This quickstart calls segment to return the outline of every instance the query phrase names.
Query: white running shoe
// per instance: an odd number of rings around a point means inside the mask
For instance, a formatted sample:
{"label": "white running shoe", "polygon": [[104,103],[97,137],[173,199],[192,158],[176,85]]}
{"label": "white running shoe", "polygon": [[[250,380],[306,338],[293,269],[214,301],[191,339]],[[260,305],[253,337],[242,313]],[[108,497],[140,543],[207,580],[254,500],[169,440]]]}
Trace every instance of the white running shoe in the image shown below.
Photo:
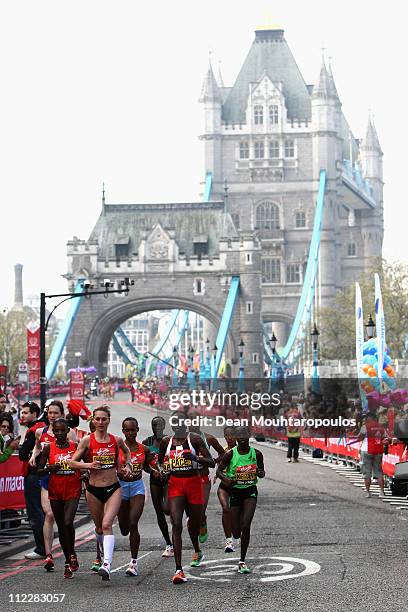
{"label": "white running shoe", "polygon": [[162,557],[168,558],[169,557],[174,557],[174,551],[173,546],[169,545],[168,544],[162,554]]}
{"label": "white running shoe", "polygon": [[235,549],[232,538],[227,538],[225,542],[225,546],[224,551],[226,553],[230,553],[235,552]]}
{"label": "white running shoe", "polygon": [[127,577],[128,576],[138,576],[138,566],[137,561],[135,562],[131,561],[125,573]]}
{"label": "white running shoe", "polygon": [[111,567],[110,563],[104,562],[102,566],[100,568],[97,575],[101,576],[103,581],[107,581],[110,580],[110,575]]}

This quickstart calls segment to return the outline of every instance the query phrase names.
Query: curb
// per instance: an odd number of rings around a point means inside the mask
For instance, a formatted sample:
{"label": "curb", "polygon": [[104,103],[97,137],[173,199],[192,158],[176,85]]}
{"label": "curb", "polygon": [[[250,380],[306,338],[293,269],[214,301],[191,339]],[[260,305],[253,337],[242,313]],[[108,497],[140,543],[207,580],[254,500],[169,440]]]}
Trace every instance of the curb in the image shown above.
{"label": "curb", "polygon": [[[0,560],[6,559],[25,550],[30,547],[35,547],[35,542],[33,537],[29,537],[31,538],[26,539],[15,545],[4,546],[4,550],[2,547],[0,550]],[[75,529],[80,527],[90,521],[90,516],[83,516],[74,523]],[[54,531],[54,537],[58,537],[58,533]]]}

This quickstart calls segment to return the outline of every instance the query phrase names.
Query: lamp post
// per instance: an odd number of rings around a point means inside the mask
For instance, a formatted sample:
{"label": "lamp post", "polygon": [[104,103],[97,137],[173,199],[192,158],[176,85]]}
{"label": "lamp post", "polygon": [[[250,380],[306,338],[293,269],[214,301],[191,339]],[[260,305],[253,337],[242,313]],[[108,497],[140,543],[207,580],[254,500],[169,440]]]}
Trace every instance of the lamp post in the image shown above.
{"label": "lamp post", "polygon": [[272,388],[274,384],[276,378],[275,365],[276,353],[277,339],[275,335],[273,330],[272,329],[272,334],[269,340],[270,348],[271,346],[272,356],[271,368],[270,379],[270,388]]}
{"label": "lamp post", "polygon": [[214,344],[214,346],[212,350],[212,357],[211,378],[211,387],[212,391],[214,389],[215,381],[217,376],[216,369],[216,363],[217,353],[218,349],[216,344]]}
{"label": "lamp post", "polygon": [[[123,293],[127,295],[130,287],[134,285],[134,281],[127,277],[114,284],[108,279],[104,279],[100,285],[104,289],[93,291],[94,287],[89,280],[85,280],[82,285],[84,292],[46,295],[45,293],[40,293],[40,388],[40,393],[41,407],[44,408],[46,400],[46,388],[47,382],[46,375],[46,333],[50,319],[55,310],[63,303],[72,299],[83,297],[88,299],[94,295],[103,295],[107,298],[109,294],[114,294]],[[46,299],[63,298],[50,312],[46,319]]]}
{"label": "lamp post", "polygon": [[188,350],[188,374],[187,378],[190,389],[193,389],[195,386],[195,378],[194,371],[193,362],[195,351],[195,349],[190,345],[189,349]]}
{"label": "lamp post", "polygon": [[242,337],[238,346],[239,348],[239,369],[238,384],[238,388],[239,392],[244,392],[245,388],[244,379],[244,350],[245,344]]}
{"label": "lamp post", "polygon": [[206,345],[205,364],[205,380],[208,385],[211,378],[211,355],[210,344],[210,340],[207,338],[205,345]]}
{"label": "lamp post", "polygon": [[368,341],[369,340],[373,338],[375,333],[375,324],[372,318],[372,317],[371,313],[367,322],[365,325],[367,337]]}
{"label": "lamp post", "polygon": [[173,353],[173,387],[177,387],[178,385],[177,374],[177,370],[176,370],[178,354],[176,345],[175,347],[174,345],[172,355]]}
{"label": "lamp post", "polygon": [[316,323],[314,323],[313,329],[310,335],[311,335],[313,356],[312,390],[318,393],[320,392],[319,380],[318,363],[318,338],[320,334],[317,328]]}
{"label": "lamp post", "polygon": [[75,352],[74,355],[77,359],[77,368],[79,371],[80,367],[80,361],[82,354],[81,352]]}

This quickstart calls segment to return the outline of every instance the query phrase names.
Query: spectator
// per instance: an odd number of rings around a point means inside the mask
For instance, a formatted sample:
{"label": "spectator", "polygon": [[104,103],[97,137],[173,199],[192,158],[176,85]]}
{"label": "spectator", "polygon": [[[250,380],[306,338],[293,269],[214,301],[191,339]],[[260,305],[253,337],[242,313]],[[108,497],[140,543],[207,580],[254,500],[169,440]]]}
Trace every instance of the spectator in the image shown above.
{"label": "spectator", "polygon": [[35,540],[35,549],[30,553],[28,553],[24,556],[29,559],[36,559],[45,558],[45,550],[43,532],[44,514],[41,505],[41,489],[37,472],[37,467],[31,467],[28,463],[35,445],[35,432],[37,428],[45,427],[46,423],[38,418],[41,412],[40,407],[34,402],[30,401],[23,404],[20,414],[21,420],[21,424],[28,428],[24,441],[19,452],[19,458],[23,462],[24,492],[27,515]]}
{"label": "spectator", "polygon": [[362,470],[366,491],[366,497],[371,497],[370,490],[372,476],[377,479],[381,491],[381,495],[384,496],[384,481],[382,469],[382,460],[384,449],[384,442],[387,436],[384,427],[379,423],[375,412],[367,412],[365,424],[362,425],[359,435],[357,439],[362,441],[362,445],[360,451]]}
{"label": "spectator", "polygon": [[[289,424],[287,428],[288,446],[287,455],[287,459],[290,464],[292,461],[292,453],[293,455],[293,462],[298,463],[300,439],[301,435],[301,427],[299,426]],[[293,421],[301,419],[301,415],[295,404],[292,404],[291,408],[287,411],[286,416],[287,419]]]}
{"label": "spectator", "polygon": [[15,450],[17,450],[19,446],[19,437],[13,440],[13,421],[11,417],[8,413],[0,413],[0,463],[3,463],[8,460]]}

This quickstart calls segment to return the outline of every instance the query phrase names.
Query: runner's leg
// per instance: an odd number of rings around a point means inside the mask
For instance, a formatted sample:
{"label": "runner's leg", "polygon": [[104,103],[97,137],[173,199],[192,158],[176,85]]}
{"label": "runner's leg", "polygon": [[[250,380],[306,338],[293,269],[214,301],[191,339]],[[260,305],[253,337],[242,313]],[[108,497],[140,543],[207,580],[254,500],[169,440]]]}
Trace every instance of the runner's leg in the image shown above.
{"label": "runner's leg", "polygon": [[248,498],[243,501],[241,508],[241,515],[240,519],[241,525],[241,556],[240,561],[245,561],[245,559],[250,540],[250,530],[252,521],[255,511],[257,503],[257,498]]}
{"label": "runner's leg", "polygon": [[118,517],[119,527],[122,535],[127,536],[130,530],[129,521],[129,512],[130,500],[124,500],[122,499],[120,508],[118,513]]}
{"label": "runner's leg", "polygon": [[64,501],[64,537],[68,556],[68,560],[72,555],[75,555],[75,534],[74,521],[79,501],[79,498],[72,498]]}
{"label": "runner's leg", "polygon": [[102,525],[102,529],[104,536],[104,563],[112,564],[112,559],[114,547],[114,536],[112,530],[113,521],[118,514],[122,500],[122,494],[120,486],[111,496],[104,505]]}
{"label": "runner's leg", "polygon": [[45,488],[41,487],[41,503],[44,514],[44,518],[43,533],[44,537],[45,551],[46,555],[52,554],[52,546],[54,534],[54,517],[53,513],[48,496],[48,492]]}
{"label": "runner's leg", "polygon": [[50,503],[55,520],[57,525],[60,544],[64,554],[66,562],[70,561],[69,560],[69,556],[66,539],[64,527],[64,500],[50,500]]}
{"label": "runner's leg", "polygon": [[[150,482],[150,487],[151,497],[156,514],[159,528],[166,542],[166,545],[170,546],[172,542],[169,535],[169,531],[163,507],[163,496],[164,492],[163,487],[156,485]],[[167,491],[167,486],[165,488]]]}
{"label": "runner's leg", "polygon": [[140,545],[140,535],[138,529],[138,524],[144,508],[145,499],[145,495],[139,495],[136,495],[130,499],[129,517],[130,533],[130,544],[132,559],[137,559],[138,554]]}
{"label": "runner's leg", "polygon": [[217,495],[221,505],[222,509],[222,522],[225,535],[226,539],[230,539],[232,537],[231,524],[230,510],[229,505],[229,495],[228,491],[224,490],[225,489],[218,488]]}
{"label": "runner's leg", "polygon": [[189,504],[189,512],[188,529],[191,541],[193,545],[195,552],[200,552],[199,540],[200,526],[203,510],[203,504]]}
{"label": "runner's leg", "polygon": [[174,554],[176,566],[176,570],[182,569],[182,520],[185,507],[185,497],[173,497],[169,499],[169,505],[172,528],[172,541],[174,550]]}

